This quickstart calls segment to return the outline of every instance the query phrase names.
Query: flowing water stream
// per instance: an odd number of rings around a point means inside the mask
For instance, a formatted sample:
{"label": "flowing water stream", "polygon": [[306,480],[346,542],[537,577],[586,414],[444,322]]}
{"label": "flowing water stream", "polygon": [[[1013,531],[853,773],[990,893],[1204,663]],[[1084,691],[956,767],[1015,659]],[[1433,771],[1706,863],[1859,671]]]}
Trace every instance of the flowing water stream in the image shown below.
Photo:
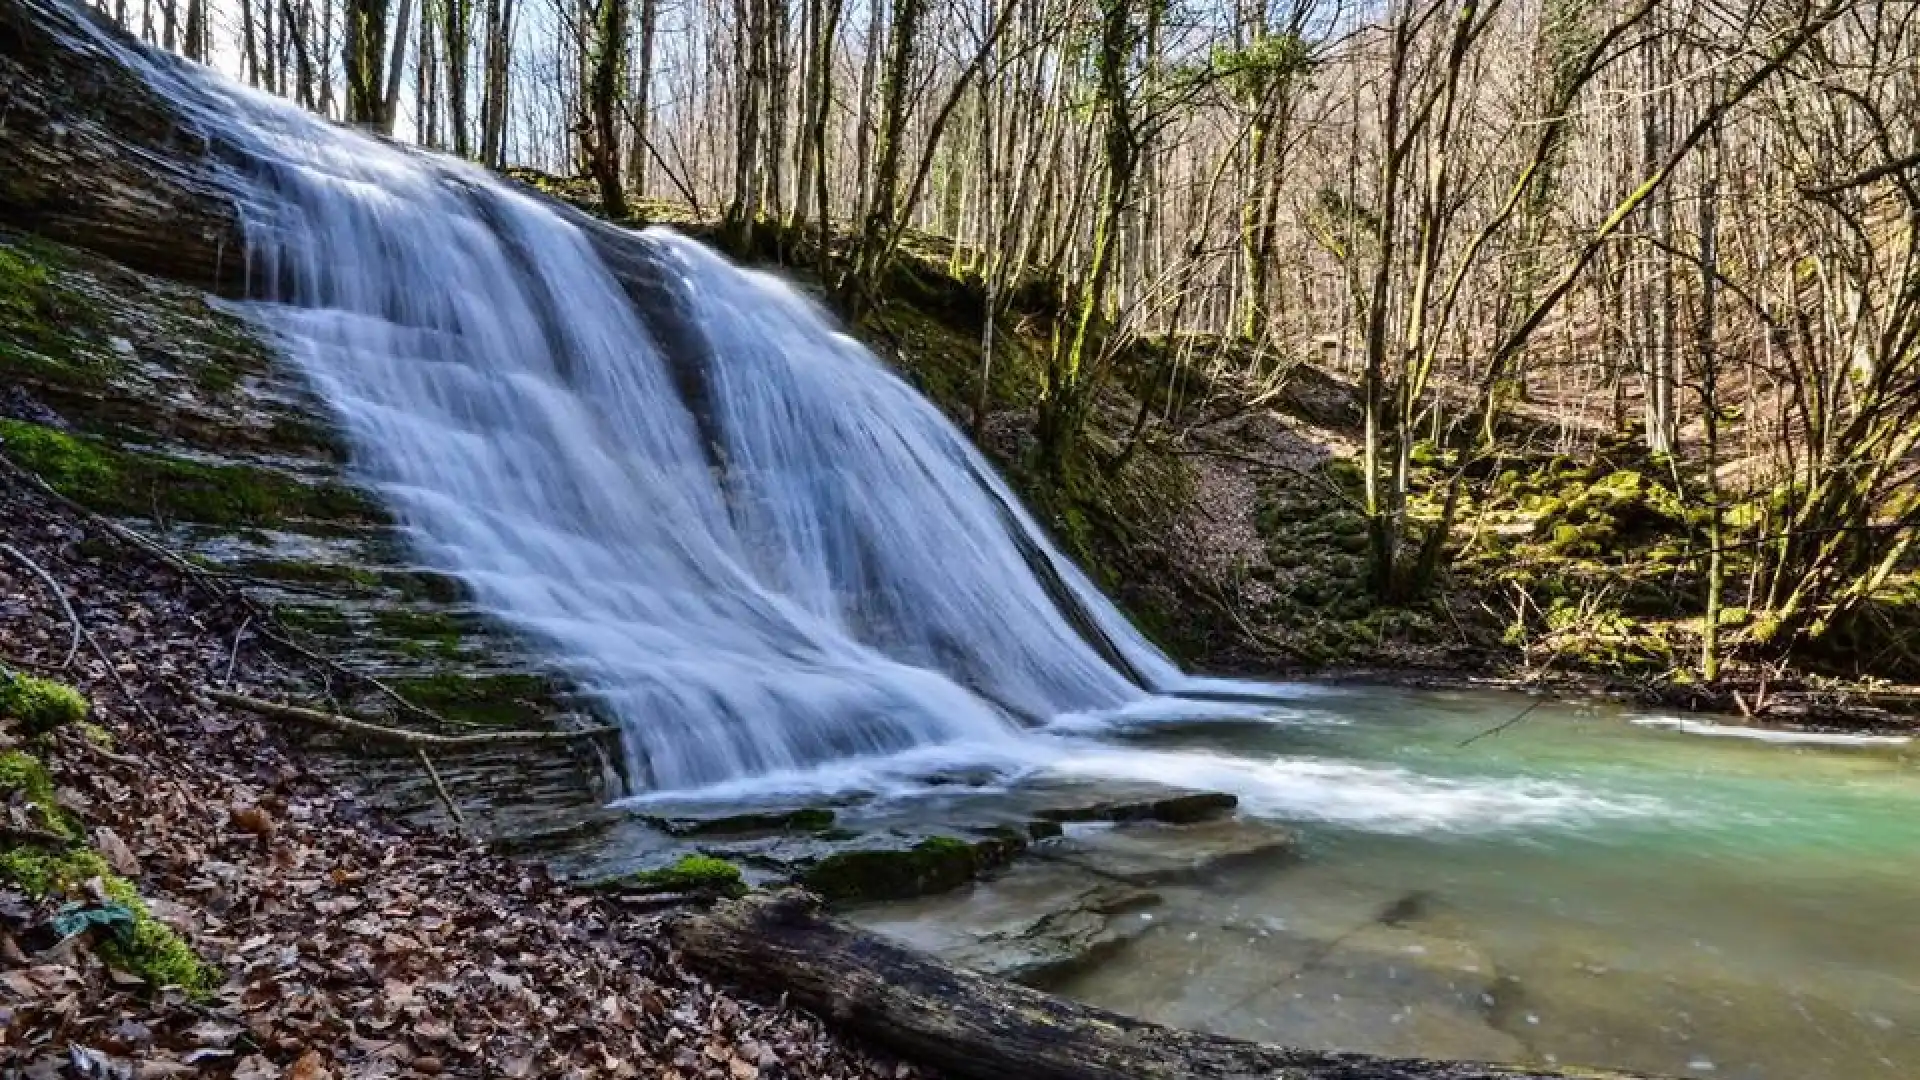
{"label": "flowing water stream", "polygon": [[1765,742],[1724,726],[1684,733],[1610,707],[1544,706],[1499,735],[1474,739],[1529,704],[1515,695],[1422,693],[1357,687],[1262,724],[1185,725],[1138,736],[1137,747],[1192,760],[1196,780],[1277,770],[1318,774],[1348,795],[1306,806],[1247,785],[1249,812],[1291,822],[1302,834],[1299,856],[1244,868],[1201,887],[1165,889],[1151,930],[1116,959],[1062,986],[1071,995],[1162,1021],[1241,1035],[1395,1054],[1554,1061],[1743,1080],[1905,1080],[1920,1071],[1920,755],[1913,744],[1830,745]]}
{"label": "flowing water stream", "polygon": [[1115,784],[1149,781],[1236,792],[1247,819],[1296,825],[1304,836],[1298,856],[1255,861],[1206,886],[1168,887],[1153,931],[1066,987],[1072,994],[1158,1019],[1269,1038],[1405,1053],[1559,1058],[1768,1080],[1912,1076],[1920,1072],[1920,785],[1902,748],[1778,746],[1633,726],[1617,716],[1548,707],[1499,736],[1459,745],[1515,709],[1508,699],[1228,684],[1182,676],[1063,558],[962,435],[795,290],[664,231],[635,240],[669,302],[639,310],[578,222],[472,168],[344,132],[274,99],[100,38],[226,148],[226,177],[247,224],[255,298],[246,309],[274,334],[349,436],[357,477],[383,497],[421,558],[464,581],[481,607],[524,637],[621,727],[639,798],[744,800],[857,791],[908,804],[963,774],[988,795],[1014,778],[1044,775]]}

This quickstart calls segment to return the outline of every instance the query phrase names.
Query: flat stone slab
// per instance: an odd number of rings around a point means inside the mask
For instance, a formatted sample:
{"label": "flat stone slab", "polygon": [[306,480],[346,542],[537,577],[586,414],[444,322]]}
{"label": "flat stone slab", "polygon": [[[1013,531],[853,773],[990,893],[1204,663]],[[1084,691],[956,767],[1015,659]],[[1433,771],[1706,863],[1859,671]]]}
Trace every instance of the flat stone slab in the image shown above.
{"label": "flat stone slab", "polygon": [[1119,825],[1068,824],[1062,837],[1035,848],[1031,857],[1068,865],[1107,880],[1139,887],[1193,882],[1250,863],[1289,858],[1297,843],[1292,831],[1270,823],[1234,818],[1177,826],[1154,823]]}
{"label": "flat stone slab", "polygon": [[1111,956],[1153,926],[1151,910],[1161,902],[1158,893],[1114,883],[1073,868],[1029,860],[1017,863],[1004,874],[942,896],[852,910],[848,917],[872,930],[971,970],[1032,985],[1048,985]]}

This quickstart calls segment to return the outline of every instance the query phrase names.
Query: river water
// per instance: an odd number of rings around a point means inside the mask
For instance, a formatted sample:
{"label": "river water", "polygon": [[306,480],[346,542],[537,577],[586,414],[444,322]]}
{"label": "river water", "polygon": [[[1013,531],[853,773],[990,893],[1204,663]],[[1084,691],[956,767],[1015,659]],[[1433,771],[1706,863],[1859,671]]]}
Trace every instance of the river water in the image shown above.
{"label": "river water", "polygon": [[1920,762],[1913,744],[1823,745],[1763,741],[1732,725],[1675,730],[1666,719],[1603,706],[1541,705],[1498,734],[1484,734],[1534,704],[1520,695],[1351,688],[1304,701],[1261,721],[1168,726],[1132,737],[1136,749],[1190,762],[1196,779],[1290,775],[1353,785],[1351,805],[1300,805],[1249,783],[1244,813],[1289,822],[1301,838],[1295,855],[1258,861],[1197,885],[1163,887],[1150,929],[1114,958],[1058,987],[1071,996],[1162,1022],[1267,1040],[1394,1054],[1556,1062],[1746,1080],[1905,1080],[1920,1074]]}

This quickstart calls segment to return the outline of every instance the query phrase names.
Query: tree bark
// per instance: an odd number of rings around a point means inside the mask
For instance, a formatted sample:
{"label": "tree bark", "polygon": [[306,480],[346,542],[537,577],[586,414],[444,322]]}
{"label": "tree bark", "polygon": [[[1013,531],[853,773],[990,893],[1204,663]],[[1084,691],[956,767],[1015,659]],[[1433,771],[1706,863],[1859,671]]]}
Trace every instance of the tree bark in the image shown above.
{"label": "tree bark", "polygon": [[[1310,1051],[1162,1027],[953,967],[823,914],[815,897],[797,890],[755,894],[670,923],[668,933],[690,961],[721,976],[786,994],[788,999],[946,1075],[974,1080],[1246,1080],[1544,1080],[1571,1074],[1525,1067]],[[1581,1071],[1584,1080],[1625,1080],[1635,1074]]]}

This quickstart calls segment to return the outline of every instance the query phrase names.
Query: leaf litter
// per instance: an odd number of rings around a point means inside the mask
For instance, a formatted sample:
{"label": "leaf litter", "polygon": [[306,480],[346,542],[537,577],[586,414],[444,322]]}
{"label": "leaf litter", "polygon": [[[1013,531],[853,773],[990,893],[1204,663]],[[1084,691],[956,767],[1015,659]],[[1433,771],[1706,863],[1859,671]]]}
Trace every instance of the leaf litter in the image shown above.
{"label": "leaf litter", "polygon": [[505,860],[464,839],[391,822],[315,770],[261,720],[209,700],[214,685],[267,697],[317,685],[314,675],[235,638],[242,620],[162,561],[112,538],[16,478],[0,476],[0,518],[7,541],[55,577],[106,656],[81,651],[63,666],[72,633],[60,606],[26,567],[0,564],[0,664],[74,685],[94,703],[87,731],[70,726],[31,739],[0,727],[0,752],[25,748],[48,768],[60,802],[112,870],[133,882],[151,915],[185,939],[215,974],[203,994],[149,985],[102,955],[126,911],[106,895],[38,898],[0,884],[0,1076],[126,1080],[205,1075],[250,1080],[333,1080],[444,1076],[762,1080],[927,1076],[926,1072],[859,1044],[803,1011],[720,988],[683,966],[650,916],[569,888],[536,864]]}

